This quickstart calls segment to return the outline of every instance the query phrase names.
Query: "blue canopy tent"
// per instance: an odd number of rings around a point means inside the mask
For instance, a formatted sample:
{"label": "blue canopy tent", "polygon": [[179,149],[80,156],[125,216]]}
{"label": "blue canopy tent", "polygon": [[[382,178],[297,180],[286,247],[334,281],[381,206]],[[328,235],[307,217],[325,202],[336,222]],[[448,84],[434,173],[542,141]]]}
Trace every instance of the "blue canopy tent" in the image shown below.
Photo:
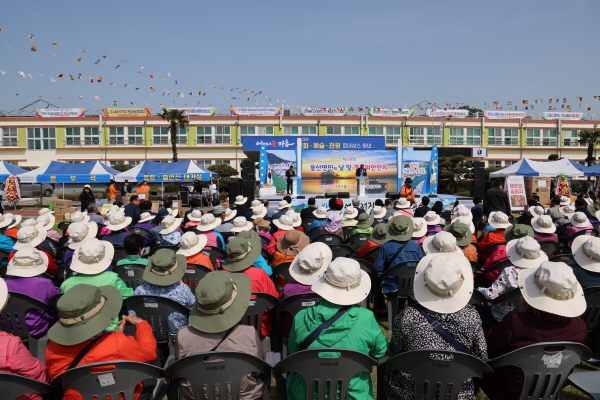
{"label": "blue canopy tent", "polygon": [[0,179],[3,183],[4,182],[8,176],[13,175],[18,176],[16,175],[22,174],[27,172],[26,170],[22,169],[11,164],[5,161],[0,161]]}
{"label": "blue canopy tent", "polygon": [[103,182],[109,182],[115,175],[119,174],[119,171],[107,166],[99,161],[94,161],[76,164],[66,163],[52,161],[32,171],[19,174],[18,177],[22,183],[80,183]]}
{"label": "blue canopy tent", "polygon": [[139,182],[143,181],[150,182],[169,182],[192,181],[196,180],[201,181],[208,181],[213,177],[218,177],[218,174],[209,171],[201,167],[195,162],[190,160],[173,163],[163,163],[146,160],[137,166],[127,171],[118,174],[114,179],[118,182],[123,182],[127,180],[130,182]]}
{"label": "blue canopy tent", "polygon": [[585,175],[586,176],[592,176],[599,177],[600,175],[600,162],[589,167],[587,167],[587,171]]}

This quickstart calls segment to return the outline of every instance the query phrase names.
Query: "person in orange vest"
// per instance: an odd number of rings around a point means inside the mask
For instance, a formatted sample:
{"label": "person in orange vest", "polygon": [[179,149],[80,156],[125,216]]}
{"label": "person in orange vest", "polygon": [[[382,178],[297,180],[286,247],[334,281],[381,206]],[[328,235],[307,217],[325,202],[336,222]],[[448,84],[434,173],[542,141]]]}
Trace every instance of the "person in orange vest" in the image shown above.
{"label": "person in orange vest", "polygon": [[136,193],[142,193],[146,192],[150,190],[150,188],[147,183],[146,181],[143,181],[141,185],[136,189]]}
{"label": "person in orange vest", "polygon": [[410,201],[414,204],[416,200],[414,192],[414,188],[412,186],[412,178],[408,177],[409,178],[406,178],[403,185],[400,190],[399,197],[403,197]]}
{"label": "person in orange vest", "polygon": [[115,181],[113,180],[110,181],[109,192],[109,197],[110,201],[114,202],[116,199],[117,194],[117,190],[115,185]]}

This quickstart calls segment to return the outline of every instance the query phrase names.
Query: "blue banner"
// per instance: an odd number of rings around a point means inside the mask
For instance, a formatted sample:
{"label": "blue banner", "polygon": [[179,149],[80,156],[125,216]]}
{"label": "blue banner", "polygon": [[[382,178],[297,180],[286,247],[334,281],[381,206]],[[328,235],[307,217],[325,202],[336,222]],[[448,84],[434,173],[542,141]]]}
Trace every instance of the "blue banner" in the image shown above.
{"label": "blue banner", "polygon": [[109,174],[79,174],[75,175],[63,174],[57,174],[51,175],[41,174],[37,176],[37,183],[82,183],[105,182],[109,182],[111,177]]}
{"label": "blue banner", "polygon": [[310,150],[386,150],[385,136],[274,136],[242,136],[243,151],[260,151],[261,146],[265,146],[267,150],[295,150],[297,146],[297,139],[301,139],[303,149]]}
{"label": "blue banner", "polygon": [[260,183],[262,184],[266,184],[267,182],[268,164],[269,164],[268,159],[266,148],[265,146],[261,146],[260,151],[259,165],[259,169]]}

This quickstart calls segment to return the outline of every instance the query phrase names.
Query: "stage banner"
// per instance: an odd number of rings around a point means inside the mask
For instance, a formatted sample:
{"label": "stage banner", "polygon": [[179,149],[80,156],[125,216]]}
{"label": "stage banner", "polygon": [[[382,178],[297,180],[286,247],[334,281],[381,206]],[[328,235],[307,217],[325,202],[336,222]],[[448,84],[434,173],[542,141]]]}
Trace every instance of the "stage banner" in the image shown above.
{"label": "stage banner", "polygon": [[337,151],[303,150],[302,161],[302,187],[303,193],[312,194],[323,194],[327,192],[350,192],[352,196],[357,194],[356,170],[363,163],[367,171],[366,194],[384,194],[388,192],[397,192],[397,167],[396,152],[392,150],[357,150]]}
{"label": "stage banner", "polygon": [[469,111],[468,110],[458,109],[449,109],[445,110],[439,109],[426,109],[426,115],[429,117],[445,117],[449,116],[456,117],[468,117],[469,113]]}
{"label": "stage banner", "polygon": [[370,116],[393,117],[410,117],[414,114],[414,109],[409,109],[387,108],[371,108],[367,111]]}
{"label": "stage banner", "polygon": [[270,179],[277,192],[279,192],[287,189],[287,185],[286,181],[285,172],[290,166],[294,166],[294,169],[297,170],[296,151],[292,150],[266,150],[269,167],[268,175],[270,175]]}
{"label": "stage banner", "polygon": [[385,137],[361,136],[352,137],[348,136],[282,136],[252,136],[242,136],[243,151],[260,151],[261,146],[265,146],[268,151],[273,150],[296,150],[298,137],[302,143],[302,148],[308,150],[349,150],[353,149],[376,150],[386,150]]}
{"label": "stage banner", "polygon": [[522,211],[527,203],[524,180],[523,176],[508,176],[505,180],[504,190],[508,193],[511,206],[511,210],[516,211]]}
{"label": "stage banner", "polygon": [[196,108],[171,108],[168,110],[179,110],[184,111],[187,116],[214,116],[216,111],[216,107],[198,107]]}
{"label": "stage banner", "polygon": [[584,116],[584,113],[559,112],[542,112],[542,118],[545,120],[583,120]]}
{"label": "stage banner", "polygon": [[413,186],[415,195],[421,195],[428,176],[428,172],[432,156],[432,151],[422,150],[410,150],[404,149],[402,157],[402,173],[401,171],[402,182],[409,177],[413,180],[412,186]]}
{"label": "stage banner", "polygon": [[490,119],[522,119],[527,117],[527,112],[523,111],[484,111],[485,118]]}
{"label": "stage banner", "polygon": [[231,112],[232,116],[279,116],[281,113],[281,107],[231,107]]}
{"label": "stage banner", "polygon": [[346,116],[350,110],[348,108],[300,108],[299,113],[304,116]]}
{"label": "stage banner", "polygon": [[103,117],[151,117],[151,108],[103,108],[102,113]]}
{"label": "stage banner", "polygon": [[62,109],[36,109],[36,117],[46,118],[59,117],[83,117],[85,116],[84,112],[84,108],[64,108]]}

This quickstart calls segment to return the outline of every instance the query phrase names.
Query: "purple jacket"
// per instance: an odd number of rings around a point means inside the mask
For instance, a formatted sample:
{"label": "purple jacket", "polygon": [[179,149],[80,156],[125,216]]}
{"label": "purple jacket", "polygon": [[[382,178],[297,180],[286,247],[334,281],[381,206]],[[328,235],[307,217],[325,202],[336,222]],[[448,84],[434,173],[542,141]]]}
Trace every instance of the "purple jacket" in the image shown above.
{"label": "purple jacket", "polygon": [[[10,292],[17,292],[29,296],[45,303],[54,295],[59,294],[60,290],[49,279],[40,277],[31,277],[27,278],[15,277],[6,280],[7,287]],[[26,313],[25,318],[27,326],[31,335],[35,337],[44,335],[57,320],[58,314],[54,311],[49,313],[39,310],[33,310]]]}

